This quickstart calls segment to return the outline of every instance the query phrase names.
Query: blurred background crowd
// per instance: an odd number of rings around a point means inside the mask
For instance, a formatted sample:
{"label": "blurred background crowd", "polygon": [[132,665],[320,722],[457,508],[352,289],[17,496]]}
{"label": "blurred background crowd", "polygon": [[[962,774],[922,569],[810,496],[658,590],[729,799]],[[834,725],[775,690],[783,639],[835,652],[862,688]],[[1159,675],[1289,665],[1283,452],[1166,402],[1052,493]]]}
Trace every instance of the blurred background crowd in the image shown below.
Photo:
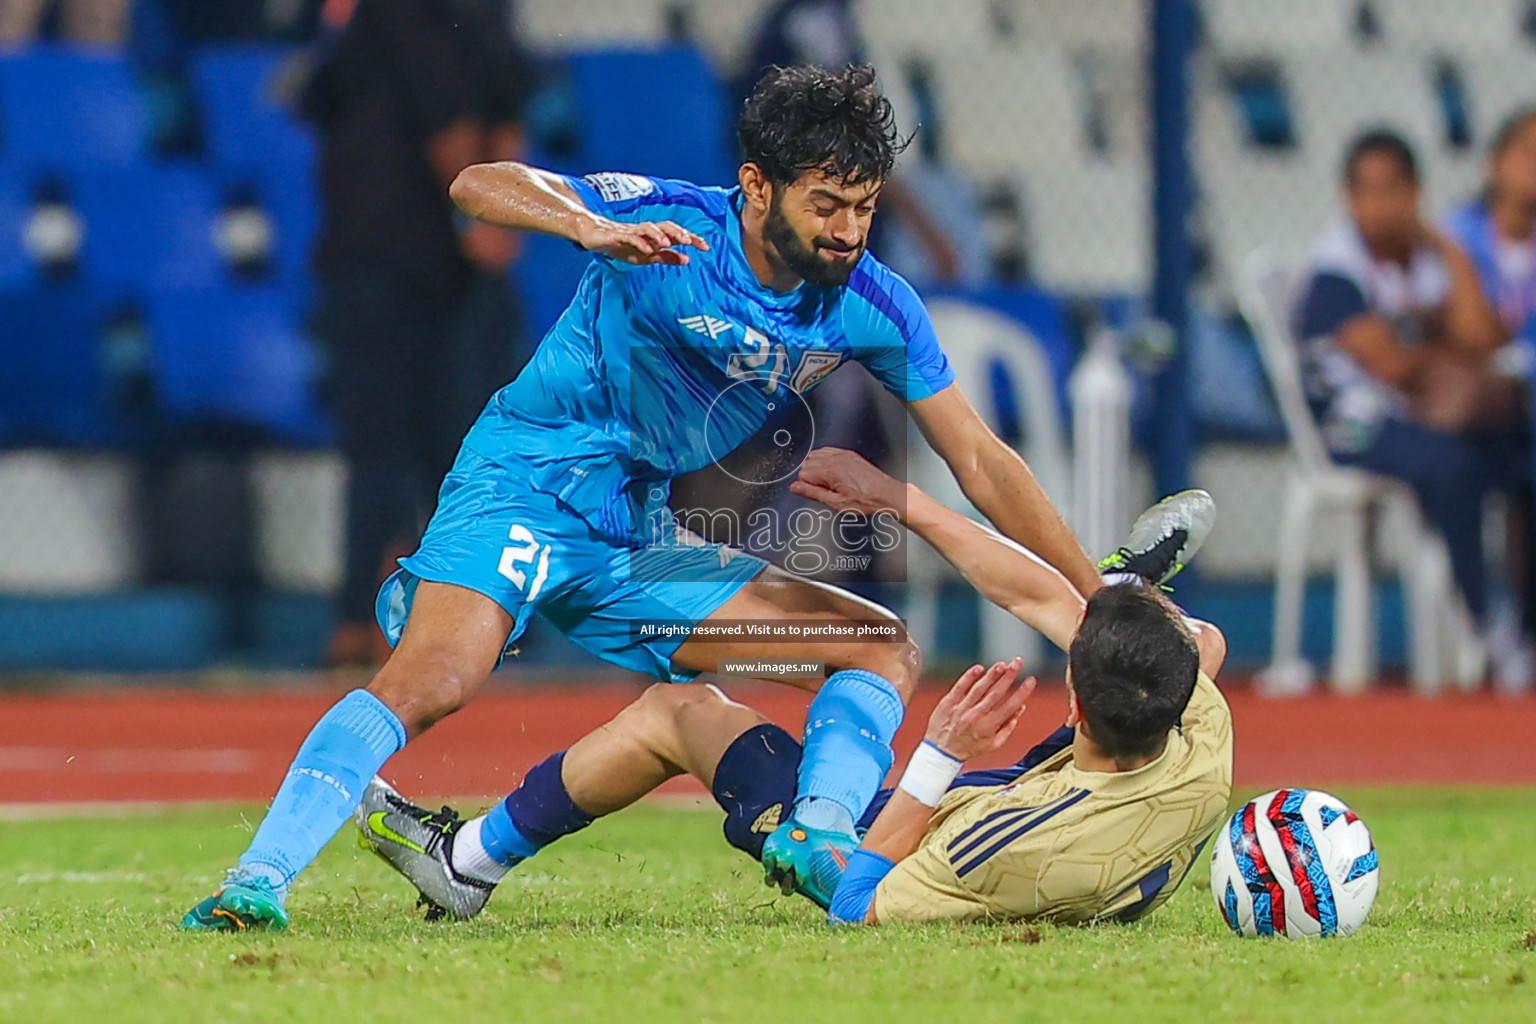
{"label": "blurred background crowd", "polygon": [[[734,110],[767,64],[873,62],[914,140],[885,195],[872,248],[934,302],[941,335],[995,427],[1024,451],[1060,505],[1084,518],[1084,419],[1125,416],[1131,434],[1112,514],[1125,519],[1157,492],[1196,483],[1216,493],[1224,520],[1179,598],[1227,630],[1233,653],[1275,694],[1304,691],[1318,672],[1346,691],[1401,673],[1415,685],[1530,689],[1533,529],[1527,380],[1536,283],[1536,2],[1522,0],[308,0],[0,0],[0,672],[361,665],[381,656],[371,601],[384,565],[411,548],[464,429],[564,308],[588,259],[563,241],[512,235],[455,217],[445,186],[467,163],[512,157],[566,172],[621,170],[727,185],[735,181]],[[989,646],[985,618],[956,579],[880,564],[845,581],[900,608],[921,599],[933,608],[930,662],[970,658]],[[876,454],[905,448],[904,427],[851,370],[816,408],[828,436]],[[579,673],[588,665],[556,636],[534,632],[523,664]],[[1114,364],[1109,380],[1073,373],[1093,350]]]}

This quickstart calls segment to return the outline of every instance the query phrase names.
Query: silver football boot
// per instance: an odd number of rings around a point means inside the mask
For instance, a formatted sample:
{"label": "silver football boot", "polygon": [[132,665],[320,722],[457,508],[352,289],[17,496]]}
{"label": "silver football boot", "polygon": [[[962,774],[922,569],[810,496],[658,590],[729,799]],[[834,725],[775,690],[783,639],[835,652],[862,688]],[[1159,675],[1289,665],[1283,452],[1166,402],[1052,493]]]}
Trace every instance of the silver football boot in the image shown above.
{"label": "silver football boot", "polygon": [[1131,573],[1155,585],[1161,586],[1180,572],[1201,548],[1214,528],[1217,516],[1216,504],[1208,491],[1192,488],[1166,497],[1142,513],[1134,522],[1123,546],[1097,564],[1102,573]]}
{"label": "silver football boot", "polygon": [[426,920],[435,921],[447,916],[462,920],[474,917],[486,904],[495,884],[460,875],[452,866],[453,839],[465,820],[449,806],[434,812],[410,803],[380,777],[373,777],[354,816],[361,848],[370,849],[409,880],[421,895],[417,905],[426,907]]}

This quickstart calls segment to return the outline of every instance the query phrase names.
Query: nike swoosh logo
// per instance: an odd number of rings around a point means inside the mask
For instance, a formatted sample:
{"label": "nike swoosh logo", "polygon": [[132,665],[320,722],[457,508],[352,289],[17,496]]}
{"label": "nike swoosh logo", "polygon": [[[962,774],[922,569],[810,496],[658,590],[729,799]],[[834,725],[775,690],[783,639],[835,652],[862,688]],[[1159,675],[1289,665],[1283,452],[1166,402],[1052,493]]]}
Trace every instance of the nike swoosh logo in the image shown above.
{"label": "nike swoosh logo", "polygon": [[418,853],[425,854],[426,852],[421,846],[387,826],[385,822],[387,812],[372,812],[367,819],[368,825],[371,832],[380,837],[394,842]]}
{"label": "nike swoosh logo", "polygon": [[840,869],[846,869],[848,862],[847,857],[834,845],[829,843],[825,846]]}

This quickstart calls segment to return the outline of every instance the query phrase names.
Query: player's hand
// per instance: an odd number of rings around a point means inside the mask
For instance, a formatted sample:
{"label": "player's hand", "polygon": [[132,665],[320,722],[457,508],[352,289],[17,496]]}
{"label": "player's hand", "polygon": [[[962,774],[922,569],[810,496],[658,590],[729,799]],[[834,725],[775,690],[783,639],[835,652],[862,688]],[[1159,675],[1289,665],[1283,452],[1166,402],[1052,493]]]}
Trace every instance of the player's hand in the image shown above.
{"label": "player's hand", "polygon": [[888,510],[900,516],[905,496],[905,486],[855,452],[833,447],[823,447],[810,452],[799,469],[798,479],[790,484],[790,491],[796,495],[818,501],[837,511],[849,511],[869,515]]}
{"label": "player's hand", "polygon": [[632,224],[594,216],[580,220],[575,241],[586,250],[618,261],[640,266],[656,264],[685,265],[689,263],[689,256],[675,247],[686,246],[708,252],[710,246],[705,239],[670,221],[637,223]]}
{"label": "player's hand", "polygon": [[1022,668],[1022,659],[1015,658],[1008,662],[998,662],[988,667],[975,665],[964,673],[937,706],[930,717],[925,738],[953,757],[963,761],[994,752],[1007,742],[1026,709],[1026,702],[1036,688],[1037,680],[1032,676],[1016,684],[1017,677]]}

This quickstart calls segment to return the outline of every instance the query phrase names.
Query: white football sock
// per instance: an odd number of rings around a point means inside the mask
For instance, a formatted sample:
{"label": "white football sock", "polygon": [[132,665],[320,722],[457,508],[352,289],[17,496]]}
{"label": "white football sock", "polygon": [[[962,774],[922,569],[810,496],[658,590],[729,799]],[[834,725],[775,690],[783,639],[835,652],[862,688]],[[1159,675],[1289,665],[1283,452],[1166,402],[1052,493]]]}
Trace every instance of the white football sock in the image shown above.
{"label": "white football sock", "polygon": [[460,875],[493,884],[498,883],[511,870],[510,866],[498,862],[489,853],[481,842],[481,829],[486,818],[482,815],[467,822],[454,834],[451,855],[452,868]]}

